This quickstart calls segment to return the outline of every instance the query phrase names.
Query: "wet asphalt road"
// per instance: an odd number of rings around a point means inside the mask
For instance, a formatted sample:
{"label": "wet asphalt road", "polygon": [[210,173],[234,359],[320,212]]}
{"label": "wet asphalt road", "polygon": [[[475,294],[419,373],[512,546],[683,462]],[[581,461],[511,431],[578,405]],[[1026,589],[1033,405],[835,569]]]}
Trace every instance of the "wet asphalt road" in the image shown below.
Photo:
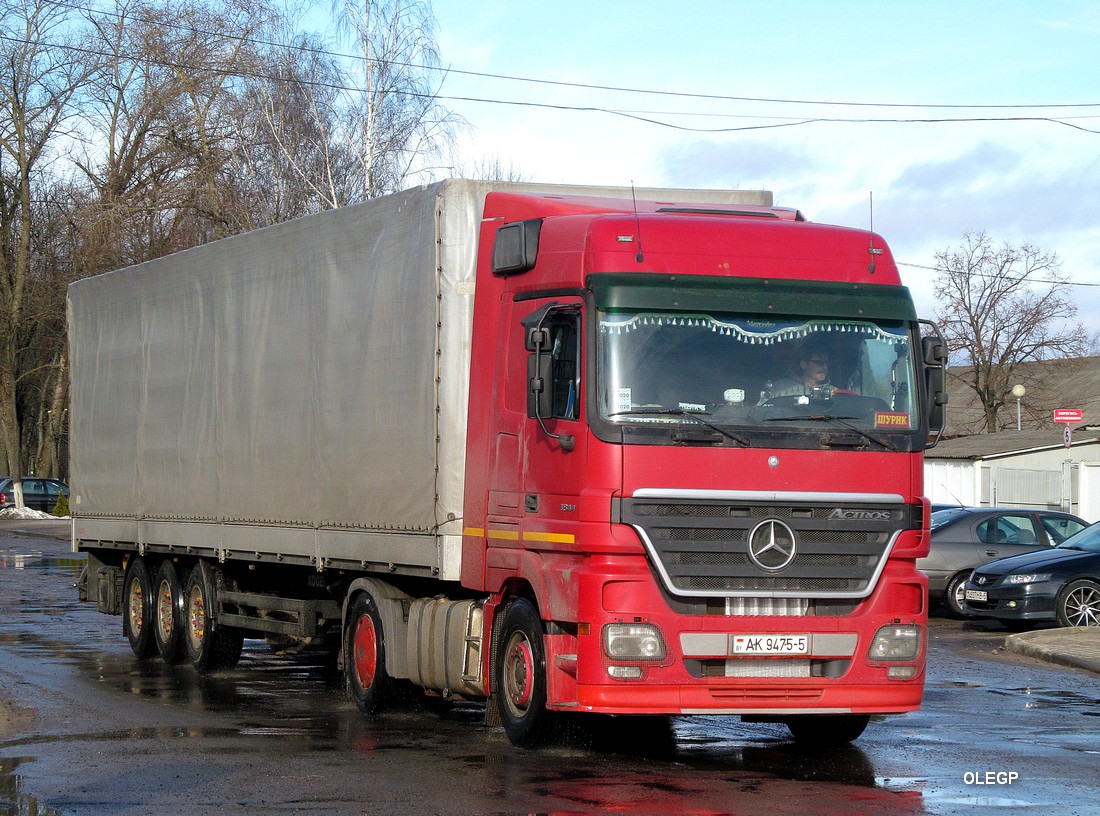
{"label": "wet asphalt road", "polygon": [[121,631],[121,621],[78,603],[72,587],[81,566],[65,542],[16,534],[0,528],[0,714],[8,714],[8,728],[0,720],[0,816],[63,814],[505,814],[548,813],[743,814],[1094,814],[1100,793],[1100,676],[1037,662],[1003,650],[1005,631],[993,623],[932,620],[926,704],[920,712],[873,723],[851,750],[817,753],[794,748],[782,727],[742,724],[735,718],[674,719],[625,729],[611,723],[539,751],[515,751],[500,731],[484,727],[478,706],[456,707],[442,715],[409,704],[373,722],[361,718],[321,656],[276,657],[261,641],[249,641],[238,669],[205,679],[187,667],[135,662]]}

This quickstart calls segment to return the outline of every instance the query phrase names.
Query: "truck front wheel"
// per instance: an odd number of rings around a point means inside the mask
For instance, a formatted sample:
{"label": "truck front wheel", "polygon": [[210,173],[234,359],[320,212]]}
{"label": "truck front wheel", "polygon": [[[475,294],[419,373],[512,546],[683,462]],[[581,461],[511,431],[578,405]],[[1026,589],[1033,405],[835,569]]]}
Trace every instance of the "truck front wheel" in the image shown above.
{"label": "truck front wheel", "polygon": [[804,715],[792,717],[785,722],[796,742],[812,747],[832,747],[852,742],[862,734],[871,719],[868,715],[844,714],[846,715]]}
{"label": "truck front wheel", "polygon": [[526,599],[515,600],[504,610],[493,681],[493,690],[505,732],[514,746],[525,747],[536,745],[546,737],[552,718],[546,708],[547,684],[542,622],[534,605]]}
{"label": "truck front wheel", "polygon": [[345,669],[348,689],[361,713],[372,715],[378,713],[382,708],[389,680],[385,665],[385,644],[379,611],[374,598],[367,592],[361,592],[355,598],[349,614],[345,637]]}
{"label": "truck front wheel", "polygon": [[138,659],[150,658],[156,649],[153,632],[154,624],[153,598],[154,594],[153,585],[145,559],[138,557],[132,561],[126,574],[123,601],[123,618],[124,630],[134,654]]}
{"label": "truck front wheel", "polygon": [[165,559],[157,572],[154,594],[154,611],[156,644],[162,659],[169,664],[177,663],[184,658],[184,647],[182,642],[183,586],[180,580],[178,571],[172,561]]}

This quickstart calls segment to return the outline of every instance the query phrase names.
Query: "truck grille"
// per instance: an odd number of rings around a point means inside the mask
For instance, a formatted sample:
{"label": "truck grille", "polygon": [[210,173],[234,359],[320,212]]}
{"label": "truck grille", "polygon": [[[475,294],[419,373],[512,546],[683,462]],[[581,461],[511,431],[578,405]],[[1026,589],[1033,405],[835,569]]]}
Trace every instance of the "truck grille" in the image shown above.
{"label": "truck grille", "polygon": [[642,537],[651,559],[669,592],[682,596],[799,598],[862,598],[870,594],[898,533],[912,524],[906,506],[900,501],[847,501],[841,493],[811,501],[774,501],[726,499],[684,500],[659,496],[623,499],[619,502],[621,521],[634,527]]}

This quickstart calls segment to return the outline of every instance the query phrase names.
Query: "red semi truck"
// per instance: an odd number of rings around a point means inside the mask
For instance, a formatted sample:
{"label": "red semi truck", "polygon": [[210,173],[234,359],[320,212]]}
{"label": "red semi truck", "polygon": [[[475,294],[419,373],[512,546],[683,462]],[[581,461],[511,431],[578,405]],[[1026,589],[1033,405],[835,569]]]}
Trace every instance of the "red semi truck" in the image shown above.
{"label": "red semi truck", "polygon": [[81,595],[121,621],[134,653],[211,671],[237,663],[244,639],[265,637],[280,649],[335,642],[350,693],[364,713],[378,713],[395,683],[410,683],[443,698],[481,700],[517,746],[537,744],[560,712],[667,715],[726,714],[786,724],[798,740],[856,739],[872,716],[917,709],[925,675],[927,592],[914,561],[927,552],[927,504],[922,491],[922,453],[942,428],[944,349],[933,327],[918,320],[885,242],[871,232],[810,223],[763,192],[613,189],[451,180],[249,233],[71,285],[73,547],[88,554]]}

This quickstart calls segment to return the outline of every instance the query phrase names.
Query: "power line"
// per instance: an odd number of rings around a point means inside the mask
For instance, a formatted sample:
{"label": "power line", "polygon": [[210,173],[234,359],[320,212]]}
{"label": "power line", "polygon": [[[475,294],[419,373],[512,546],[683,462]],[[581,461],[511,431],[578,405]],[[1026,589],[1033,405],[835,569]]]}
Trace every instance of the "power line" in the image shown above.
{"label": "power line", "polygon": [[[731,127],[693,127],[653,118],[658,115],[673,116],[688,116],[701,115],[690,112],[660,112],[634,111],[595,106],[498,99],[419,92],[407,89],[400,92],[408,97],[453,102],[477,103],[586,113],[602,113],[680,131],[700,133],[728,133],[791,127],[814,124],[942,124],[976,122],[1040,122],[1058,124],[1088,133],[1100,134],[1100,130],[1095,130],[1055,117],[944,117],[915,119],[911,118],[866,118],[818,117]],[[275,82],[293,82],[312,87],[322,87],[352,93],[366,92],[361,88],[344,84],[300,79],[292,80],[258,71],[245,71],[238,68],[226,73],[233,76],[267,80]],[[47,48],[59,49],[95,57],[115,57],[110,52],[63,43],[43,43]],[[155,60],[161,65],[200,72],[203,67],[186,63]],[[0,40],[25,45],[27,41],[0,34]],[[744,115],[712,113],[704,115],[716,117],[748,118]],[[750,118],[771,119],[777,118],[760,116]]]}
{"label": "power line", "polygon": [[[978,272],[972,272],[975,277],[1001,277],[1008,281],[1086,287],[1100,287],[1100,283],[1080,282],[1068,280],[1058,280],[1024,277],[996,276]],[[912,263],[903,262],[894,260],[897,266],[928,270],[940,273],[946,271],[937,267]]]}
{"label": "power line", "polygon": [[[391,61],[396,66],[455,75],[564,88],[701,100],[813,106],[907,109],[982,110],[1015,110],[1092,109],[1100,108],[1100,102],[1009,104],[912,103],[822,100],[724,95],[679,91],[672,91],[575,82],[466,70],[456,68],[397,61]],[[867,120],[818,118],[768,127],[825,122],[857,123],[861,122],[912,123],[1027,121],[1048,122],[1076,127],[1064,120],[1071,117],[934,117],[936,118]],[[339,52],[322,48],[297,46],[254,37],[214,32],[176,23],[164,22],[161,26],[209,36],[220,36],[240,42],[298,51],[305,51],[323,56],[362,62],[369,61],[362,55]],[[453,101],[465,101],[496,104],[508,104],[595,111],[623,115],[631,113],[599,107],[560,106],[492,99],[465,97],[436,97]],[[71,3],[57,2],[57,6],[122,21],[121,15],[105,9],[96,9]],[[669,115],[697,115],[683,112]],[[647,116],[666,112],[646,112]],[[1085,128],[1076,128],[1088,132],[1099,133]]]}

